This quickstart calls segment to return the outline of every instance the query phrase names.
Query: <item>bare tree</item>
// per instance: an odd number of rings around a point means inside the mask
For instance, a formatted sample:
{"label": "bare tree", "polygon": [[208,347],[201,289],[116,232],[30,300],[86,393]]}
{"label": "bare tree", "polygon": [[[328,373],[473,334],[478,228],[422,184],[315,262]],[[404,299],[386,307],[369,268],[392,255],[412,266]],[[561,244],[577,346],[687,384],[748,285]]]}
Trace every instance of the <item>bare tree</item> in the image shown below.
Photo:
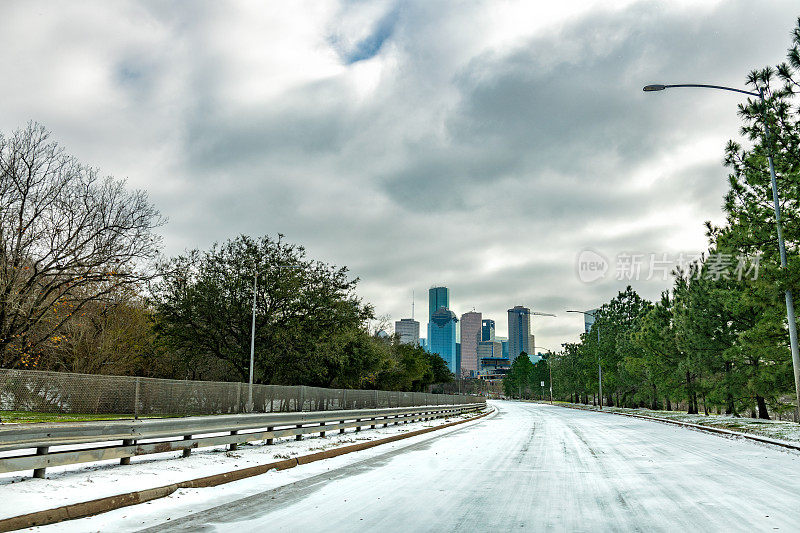
{"label": "bare tree", "polygon": [[30,123],[27,128],[16,131],[9,137],[0,136],[0,284],[0,361],[4,367],[34,367],[41,346],[59,332],[71,318],[92,302],[103,301],[123,287],[138,283],[151,277],[148,265],[158,252],[160,240],[153,230],[165,222],[143,191],[126,189],[123,181],[100,176],[97,170],[82,164],[49,139],[50,133],[40,124]]}

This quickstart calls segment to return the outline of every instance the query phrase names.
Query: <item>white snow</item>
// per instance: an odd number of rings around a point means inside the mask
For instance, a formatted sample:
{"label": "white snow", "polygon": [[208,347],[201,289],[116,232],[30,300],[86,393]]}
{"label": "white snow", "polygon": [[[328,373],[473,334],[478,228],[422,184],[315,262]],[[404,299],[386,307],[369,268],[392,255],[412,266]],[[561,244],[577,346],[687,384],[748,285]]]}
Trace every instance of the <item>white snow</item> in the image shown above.
{"label": "white snow", "polygon": [[[184,459],[179,451],[133,457],[130,465],[119,465],[117,460],[48,468],[45,479],[33,479],[30,471],[0,475],[0,518],[4,518],[119,494],[162,486],[177,482],[240,469],[316,452],[330,448],[349,445],[413,431],[475,416],[471,413],[465,415],[373,429],[365,428],[358,432],[349,427],[344,434],[329,431],[323,439],[317,434],[306,435],[300,442],[291,437],[276,439],[273,445],[266,445],[264,441],[241,445],[237,451],[227,451],[225,446],[194,449],[190,457]],[[284,472],[272,472],[270,476],[282,476]],[[72,446],[72,448],[87,447],[92,445]]]}
{"label": "white snow", "polygon": [[181,490],[169,497],[92,517],[39,528],[45,531],[134,531],[153,526],[160,531],[317,531],[524,531],[796,531],[800,520],[796,504],[800,486],[800,453],[632,418],[518,402],[492,402],[500,412],[476,421],[351,454],[206,489]]}
{"label": "white snow", "polygon": [[[674,411],[654,410],[639,408],[603,407],[603,411],[635,414],[657,418],[661,418],[744,433],[748,433],[795,444],[800,444],[800,424],[791,421],[771,420],[732,416],[712,413],[708,415],[700,414],[689,415],[681,411]],[[575,404],[566,404],[575,407],[588,410],[598,411],[600,408],[589,405]]]}

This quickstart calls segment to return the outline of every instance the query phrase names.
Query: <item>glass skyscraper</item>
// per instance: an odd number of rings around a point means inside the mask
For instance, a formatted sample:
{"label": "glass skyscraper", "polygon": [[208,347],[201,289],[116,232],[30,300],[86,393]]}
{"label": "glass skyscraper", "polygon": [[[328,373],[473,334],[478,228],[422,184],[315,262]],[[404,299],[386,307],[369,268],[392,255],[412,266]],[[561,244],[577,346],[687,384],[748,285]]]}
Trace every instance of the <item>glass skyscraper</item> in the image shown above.
{"label": "glass skyscraper", "polygon": [[429,289],[429,322],[435,312],[439,310],[442,307],[449,309],[449,289],[446,287],[433,287]]}
{"label": "glass skyscraper", "polygon": [[522,306],[516,306],[508,311],[508,332],[509,358],[512,363],[522,352],[530,355],[530,336],[530,309]]}
{"label": "glass skyscraper", "polygon": [[439,354],[444,360],[449,370],[457,375],[460,370],[457,366],[456,335],[458,318],[453,312],[441,306],[431,317],[431,321],[429,324],[428,352]]}
{"label": "glass skyscraper", "polygon": [[481,327],[481,341],[495,341],[495,321],[490,319],[483,319]]}

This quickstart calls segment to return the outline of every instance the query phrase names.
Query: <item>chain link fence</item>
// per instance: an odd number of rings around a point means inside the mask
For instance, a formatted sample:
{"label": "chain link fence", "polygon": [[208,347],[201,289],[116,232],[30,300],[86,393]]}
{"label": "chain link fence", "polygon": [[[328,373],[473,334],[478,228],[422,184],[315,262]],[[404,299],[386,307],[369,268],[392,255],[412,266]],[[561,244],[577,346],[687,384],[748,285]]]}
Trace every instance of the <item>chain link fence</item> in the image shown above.
{"label": "chain link fence", "polygon": [[[227,414],[244,413],[248,397],[248,385],[244,383],[174,380],[138,377],[96,375],[38,371],[0,369],[0,411],[25,411],[82,414],[130,414],[134,416],[169,416]],[[331,389],[303,386],[253,385],[254,412],[285,412],[360,409],[477,403],[485,403],[485,399],[479,396],[350,389]]]}

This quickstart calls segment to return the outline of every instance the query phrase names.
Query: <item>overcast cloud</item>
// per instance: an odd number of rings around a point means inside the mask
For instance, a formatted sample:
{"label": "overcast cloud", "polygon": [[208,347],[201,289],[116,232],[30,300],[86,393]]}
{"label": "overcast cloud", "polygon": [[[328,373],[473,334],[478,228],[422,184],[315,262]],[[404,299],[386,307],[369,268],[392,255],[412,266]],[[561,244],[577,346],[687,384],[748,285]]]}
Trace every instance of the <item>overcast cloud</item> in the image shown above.
{"label": "overcast cloud", "polygon": [[[533,320],[538,344],[556,349],[582,332],[582,317],[563,313],[567,308],[593,309],[629,283],[613,278],[586,285],[576,276],[575,257],[587,246],[612,259],[621,252],[659,253],[702,252],[705,248],[703,220],[720,221],[727,174],[721,163],[725,141],[737,136],[736,94],[689,90],[644,94],[640,87],[651,82],[742,85],[749,70],[782,61],[800,8],[793,1],[457,2],[322,2],[42,2],[0,1],[0,129],[6,134],[33,119],[46,125],[61,144],[82,160],[147,191],[170,223],[163,230],[166,253],[173,254],[235,236],[284,233],[289,240],[304,244],[312,257],[348,267],[361,279],[359,293],[394,320],[410,315],[412,288],[418,297],[417,314],[425,331],[428,286],[441,283],[451,288],[451,306],[458,315],[474,308],[498,322],[498,334],[506,335],[506,309],[521,304],[559,317]],[[670,283],[657,279],[632,283],[639,292],[652,300]]]}

